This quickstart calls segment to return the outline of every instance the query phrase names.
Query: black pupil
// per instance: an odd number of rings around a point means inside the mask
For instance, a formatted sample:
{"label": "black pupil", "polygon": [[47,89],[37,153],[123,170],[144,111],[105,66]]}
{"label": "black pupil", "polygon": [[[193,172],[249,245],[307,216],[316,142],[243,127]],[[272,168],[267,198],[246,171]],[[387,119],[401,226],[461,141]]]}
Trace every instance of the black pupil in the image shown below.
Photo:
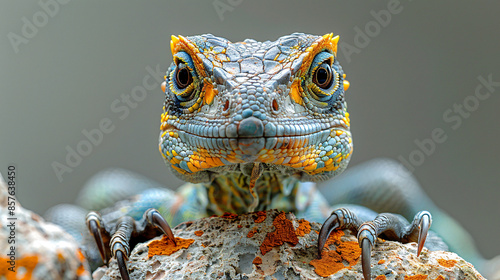
{"label": "black pupil", "polygon": [[327,89],[331,86],[333,78],[332,70],[328,64],[323,64],[316,70],[315,75],[313,81],[319,87],[323,89]]}
{"label": "black pupil", "polygon": [[189,85],[191,78],[191,74],[187,68],[183,67],[184,68],[179,68],[179,69],[176,76],[177,82],[178,85],[181,89],[186,87]]}
{"label": "black pupil", "polygon": [[323,67],[317,71],[317,80],[318,84],[323,85],[327,82],[329,77],[327,76],[329,75],[328,71]]}

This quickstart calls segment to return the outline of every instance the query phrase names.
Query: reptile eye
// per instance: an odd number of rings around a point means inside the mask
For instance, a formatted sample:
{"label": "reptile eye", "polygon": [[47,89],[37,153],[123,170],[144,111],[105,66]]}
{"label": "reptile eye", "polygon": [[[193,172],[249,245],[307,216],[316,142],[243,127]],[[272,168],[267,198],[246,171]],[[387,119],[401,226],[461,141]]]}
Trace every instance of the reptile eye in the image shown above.
{"label": "reptile eye", "polygon": [[313,76],[313,82],[319,87],[323,89],[327,89],[332,85],[333,77],[332,69],[331,68],[329,64],[323,63],[318,68],[315,72]]}
{"label": "reptile eye", "polygon": [[179,89],[183,89],[187,87],[192,83],[193,79],[192,75],[186,64],[182,63],[180,63],[177,68],[175,78],[176,76],[176,82]]}

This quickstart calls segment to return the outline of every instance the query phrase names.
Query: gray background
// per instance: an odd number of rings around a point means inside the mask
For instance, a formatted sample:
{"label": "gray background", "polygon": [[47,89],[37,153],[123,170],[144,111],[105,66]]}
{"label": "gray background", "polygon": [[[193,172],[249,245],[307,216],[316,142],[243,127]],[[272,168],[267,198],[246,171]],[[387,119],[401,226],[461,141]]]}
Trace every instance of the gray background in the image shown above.
{"label": "gray background", "polygon": [[[146,66],[167,68],[171,61],[169,43],[171,34],[189,35],[211,33],[236,41],[245,39],[270,40],[296,31],[317,34],[333,33],[341,35],[341,40],[353,46],[357,27],[362,29],[375,19],[370,12],[388,8],[385,1],[253,1],[245,0],[219,17],[212,1],[75,1],[59,6],[60,10],[25,44],[19,45],[17,54],[8,38],[9,31],[22,36],[23,16],[33,22],[33,15],[42,10],[37,1],[3,1],[0,10],[0,172],[5,173],[8,163],[16,164],[18,171],[18,199],[26,207],[41,214],[52,205],[73,201],[79,189],[87,179],[100,170],[110,167],[127,168],[173,187],[181,184],[166,168],[157,148],[159,125],[163,96],[159,89],[148,92],[147,97],[122,121],[111,109],[112,102],[142,83]],[[500,88],[484,102],[455,130],[443,118],[443,113],[474,93],[480,75],[500,81],[499,31],[500,23],[500,1],[401,1],[402,12],[392,15],[390,23],[371,39],[368,45],[348,57],[340,50],[339,58],[352,85],[347,94],[355,146],[352,165],[377,157],[406,158],[417,148],[414,141],[430,137],[433,129],[442,127],[448,138],[413,172],[435,202],[463,224],[477,241],[480,249],[488,258],[500,253],[499,189],[500,129],[499,122]],[[55,160],[64,164],[67,144],[73,148],[84,138],[82,130],[95,129],[103,118],[110,118],[115,127],[71,173],[64,173],[62,183],[56,177],[51,165]],[[228,3],[227,0],[218,0],[214,3]]]}

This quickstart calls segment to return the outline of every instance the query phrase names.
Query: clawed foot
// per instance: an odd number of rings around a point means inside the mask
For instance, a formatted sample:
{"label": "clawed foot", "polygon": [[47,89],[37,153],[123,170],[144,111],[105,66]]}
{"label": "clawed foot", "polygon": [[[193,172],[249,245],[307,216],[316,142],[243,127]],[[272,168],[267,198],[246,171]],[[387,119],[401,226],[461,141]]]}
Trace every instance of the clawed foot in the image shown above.
{"label": "clawed foot", "polygon": [[350,229],[357,233],[358,242],[362,250],[361,258],[363,273],[365,280],[371,279],[371,268],[370,264],[371,252],[378,236],[380,235],[389,240],[398,241],[403,243],[414,242],[418,243],[417,257],[422,250],[432,221],[431,214],[426,211],[422,211],[416,214],[411,224],[408,223],[406,219],[399,215],[387,213],[379,214],[374,220],[365,222],[361,221],[354,213],[345,208],[334,210],[330,216],[324,223],[320,231],[318,241],[318,253],[321,258],[321,253],[331,232],[335,229]]}
{"label": "clawed foot", "polygon": [[89,230],[96,242],[99,252],[105,265],[112,256],[116,258],[122,279],[126,280],[130,279],[127,266],[127,261],[131,251],[136,244],[143,241],[148,240],[163,233],[171,240],[175,243],[175,238],[169,225],[156,209],[151,208],[146,211],[140,221],[136,221],[129,216],[124,216],[119,219],[112,225],[104,224],[100,214],[96,212],[90,212],[86,218],[86,223]]}

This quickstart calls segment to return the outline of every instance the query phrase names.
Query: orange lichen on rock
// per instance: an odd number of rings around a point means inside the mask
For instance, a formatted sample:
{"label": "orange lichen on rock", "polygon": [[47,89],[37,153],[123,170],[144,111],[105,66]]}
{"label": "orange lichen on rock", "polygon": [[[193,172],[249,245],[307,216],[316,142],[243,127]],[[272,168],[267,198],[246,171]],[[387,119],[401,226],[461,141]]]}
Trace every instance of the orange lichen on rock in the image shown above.
{"label": "orange lichen on rock", "polygon": [[[345,233],[341,230],[335,230],[330,235],[326,243],[326,249],[330,245],[335,244],[336,249],[334,250],[324,249],[321,254],[321,259],[313,259],[309,264],[315,267],[315,271],[319,276],[326,277],[332,275],[338,271],[345,268],[349,269],[357,263],[361,254],[361,250],[357,242],[353,241],[342,241],[341,238]],[[346,266],[342,262],[346,261],[350,265]]]}
{"label": "orange lichen on rock", "polygon": [[440,275],[434,280],[445,280],[446,278],[441,275]]}
{"label": "orange lichen on rock", "polygon": [[293,246],[295,246],[299,241],[294,229],[293,224],[290,220],[287,219],[285,214],[286,213],[282,212],[274,219],[273,224],[276,230],[268,233],[265,238],[260,247],[261,253],[263,255],[272,250],[273,247],[281,246],[286,242]]}
{"label": "orange lichen on rock", "polygon": [[427,279],[427,275],[417,274],[418,275],[411,276],[407,276],[405,275],[404,279],[407,280],[422,280]]}
{"label": "orange lichen on rock", "polygon": [[81,251],[82,250],[78,249],[76,255],[77,253],[77,258],[78,258],[81,264],[80,265],[77,269],[77,275],[80,276],[87,275],[87,271],[84,265],[85,261],[85,257]]}
{"label": "orange lichen on rock", "polygon": [[86,275],[87,273],[87,272],[83,264],[81,264],[77,269],[76,273],[78,277],[79,275],[80,277]]}
{"label": "orange lichen on rock", "polygon": [[63,253],[62,251],[58,251],[57,253],[57,257],[59,262],[65,262],[65,258]]}
{"label": "orange lichen on rock", "polygon": [[304,219],[301,219],[297,222],[299,222],[299,226],[298,227],[295,231],[297,236],[303,237],[304,236],[307,234],[309,234],[311,230],[310,222]]}
{"label": "orange lichen on rock", "polygon": [[202,236],[204,232],[200,230],[196,231],[193,233],[197,236]]}
{"label": "orange lichen on rock", "polygon": [[258,231],[257,227],[252,228],[249,232],[248,231],[247,238],[251,238],[255,235],[254,234],[258,232]]}
{"label": "orange lichen on rock", "polygon": [[266,217],[266,215],[267,215],[265,211],[259,211],[254,213],[258,216],[254,219],[255,224],[256,223],[261,223],[261,222],[265,221]]}
{"label": "orange lichen on rock", "polygon": [[165,235],[159,240],[155,240],[151,241],[148,245],[149,250],[148,253],[148,258],[157,255],[170,255],[176,252],[181,249],[187,249],[194,241],[194,239],[186,239],[175,237],[176,245]]}
{"label": "orange lichen on rock", "polygon": [[255,257],[252,263],[256,265],[258,265],[262,264],[262,259],[258,256],[256,257]]}
{"label": "orange lichen on rock", "polygon": [[379,266],[380,265],[385,263],[385,260],[382,259],[378,261]]}
{"label": "orange lichen on rock", "polygon": [[233,213],[225,212],[227,213],[225,213],[219,217],[229,219],[234,219],[238,217],[238,215]]}
{"label": "orange lichen on rock", "polygon": [[387,279],[385,275],[379,275],[374,279],[377,280],[386,280]]}
{"label": "orange lichen on rock", "polygon": [[[329,247],[331,245],[339,244],[341,241],[341,237],[344,236],[345,233],[341,230],[335,230],[331,232],[325,244],[325,248]],[[324,248],[323,250],[325,250]]]}
{"label": "orange lichen on rock", "polygon": [[444,267],[451,268],[455,266],[457,262],[456,260],[449,260],[441,259],[437,259],[438,263],[442,266]]}
{"label": "orange lichen on rock", "polygon": [[[0,257],[0,275],[4,275],[10,280],[28,280],[32,279],[32,274],[34,270],[38,263],[38,256],[34,255],[28,255],[23,257],[22,257],[15,260],[15,264],[14,269],[10,263],[11,259],[7,258]],[[22,266],[25,269],[22,276],[17,274]]]}
{"label": "orange lichen on rock", "polygon": [[323,255],[321,259],[315,259],[311,260],[309,264],[315,267],[315,273],[322,277],[328,277],[333,274],[340,270],[345,268],[341,256],[335,251],[331,250],[321,254]]}

